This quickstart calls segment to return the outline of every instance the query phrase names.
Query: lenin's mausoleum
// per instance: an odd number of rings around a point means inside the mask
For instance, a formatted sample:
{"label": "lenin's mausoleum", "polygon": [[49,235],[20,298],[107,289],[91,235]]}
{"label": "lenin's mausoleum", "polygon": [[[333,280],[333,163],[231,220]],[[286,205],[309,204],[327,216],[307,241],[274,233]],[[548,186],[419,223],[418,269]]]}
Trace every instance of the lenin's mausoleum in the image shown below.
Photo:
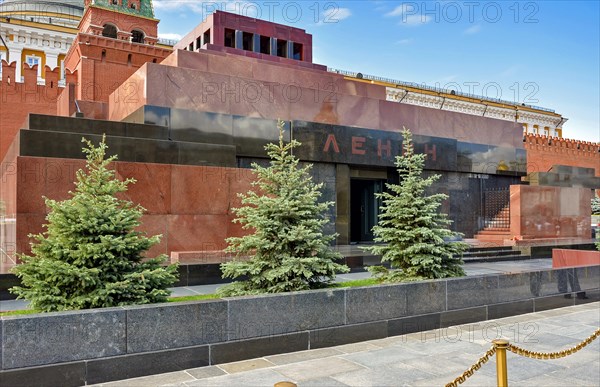
{"label": "lenin's mausoleum", "polygon": [[[9,270],[19,264],[19,253],[29,253],[31,234],[42,232],[47,210],[43,197],[64,200],[74,188],[75,172],[85,166],[82,136],[97,144],[105,134],[109,153],[119,156],[114,166],[119,179],[135,178],[125,197],[147,209],[139,228],[151,235],[162,234],[161,243],[150,250],[148,256],[163,254],[180,263],[178,288],[221,281],[219,263],[231,258],[223,254],[226,237],[243,235],[232,209],[241,205],[238,195],[252,188],[252,163],[267,164],[265,144],[278,140],[277,120],[285,121],[285,136],[303,143],[294,153],[304,163],[312,163],[313,180],[324,183],[323,199],[335,203],[329,213],[328,231],[337,233],[336,245],[349,268],[359,271],[379,259],[354,246],[371,242],[381,207],[376,194],[400,179],[393,163],[401,148],[402,127],[412,130],[416,151],[427,154],[425,173],[442,175],[431,190],[449,195],[442,208],[473,248],[463,254],[464,262],[485,262],[463,277],[355,287],[334,287],[297,292],[10,316],[0,313],[0,386],[81,386],[184,370],[195,375],[212,375],[204,367],[257,359],[267,364],[269,355],[307,351],[297,357],[320,367],[346,373],[344,362],[362,368],[365,384],[382,384],[379,373],[392,376],[390,385],[410,384],[409,376],[433,384],[456,366],[464,370],[474,347],[493,344],[472,333],[484,327],[484,339],[500,338],[497,319],[587,303],[590,316],[600,298],[600,254],[592,243],[591,198],[600,190],[600,144],[567,139],[563,129],[566,118],[550,109],[329,68],[313,62],[313,36],[300,29],[216,10],[177,43],[160,40],[151,0],[4,0],[0,6],[0,301],[14,296],[7,291],[19,281]],[[564,326],[545,322],[543,314],[500,323],[532,350],[571,346],[552,355],[530,352],[555,362],[589,344],[593,336],[574,347],[571,341],[595,327],[579,308],[570,314],[548,313],[556,322],[565,315]],[[564,369],[565,380],[577,385],[577,374],[595,378],[592,345],[568,366],[516,366],[542,382],[558,380],[553,367]],[[335,363],[324,362],[308,351],[359,342],[382,351],[366,351],[363,358],[386,357],[386,364],[374,368],[334,355]],[[439,357],[432,357],[413,337],[380,347],[364,342],[419,332],[433,336]],[[304,385],[324,385],[338,380],[300,366]],[[490,350],[454,382],[463,381],[493,354]],[[502,353],[515,350],[512,339],[496,352],[498,366]],[[467,325],[470,339],[446,332]],[[256,362],[235,365],[237,370],[275,371],[255,368]],[[394,355],[390,347],[414,354],[415,358]],[[436,371],[406,368],[415,363]],[[236,375],[237,385],[254,383]],[[179,383],[169,373],[163,383]],[[496,259],[507,261],[482,270]],[[156,384],[142,378],[132,384]]]}
{"label": "lenin's mausoleum", "polygon": [[231,209],[240,205],[237,194],[248,190],[253,177],[249,164],[265,161],[264,144],[277,139],[276,119],[285,120],[288,135],[303,143],[297,154],[302,161],[314,163],[314,179],[325,182],[324,199],[336,202],[331,212],[330,231],[338,232],[338,246],[371,241],[379,209],[375,195],[398,178],[392,162],[400,149],[400,131],[404,126],[414,132],[417,151],[428,153],[426,171],[443,175],[434,188],[450,195],[443,208],[454,222],[452,227],[474,242],[519,247],[548,243],[568,244],[591,240],[590,203],[594,190],[600,188],[600,144],[563,139],[563,117],[549,109],[474,96],[332,69],[312,62],[312,36],[301,29],[217,11],[172,47],[159,44],[151,0],[84,0],[76,36],[65,53],[41,61],[24,46],[33,42],[50,47],[60,47],[60,41],[17,31],[30,22],[0,13],[4,41],[0,87],[0,118],[1,198],[4,208],[1,233],[2,273],[18,263],[14,253],[29,251],[29,234],[41,232],[47,211],[42,196],[62,200],[74,186],[75,172],[84,165],[81,139],[83,135],[97,143],[105,133],[110,153],[119,155],[115,167],[120,178],[134,177],[138,182],[130,187],[127,197],[148,209],[141,228],[151,234],[163,234],[162,242],[149,255],[165,253],[185,264],[185,252],[218,263],[227,236],[241,235]]}

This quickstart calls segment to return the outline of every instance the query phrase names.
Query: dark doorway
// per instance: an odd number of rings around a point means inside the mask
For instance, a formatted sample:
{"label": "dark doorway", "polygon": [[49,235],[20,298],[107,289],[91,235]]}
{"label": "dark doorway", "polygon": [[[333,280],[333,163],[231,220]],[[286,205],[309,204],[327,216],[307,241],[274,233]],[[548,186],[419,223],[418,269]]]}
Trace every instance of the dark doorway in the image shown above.
{"label": "dark doorway", "polygon": [[351,179],[350,186],[350,217],[351,239],[351,243],[369,242],[373,242],[373,235],[372,228],[378,223],[379,208],[381,204],[381,200],[376,197],[376,193],[382,193],[384,182],[383,180]]}

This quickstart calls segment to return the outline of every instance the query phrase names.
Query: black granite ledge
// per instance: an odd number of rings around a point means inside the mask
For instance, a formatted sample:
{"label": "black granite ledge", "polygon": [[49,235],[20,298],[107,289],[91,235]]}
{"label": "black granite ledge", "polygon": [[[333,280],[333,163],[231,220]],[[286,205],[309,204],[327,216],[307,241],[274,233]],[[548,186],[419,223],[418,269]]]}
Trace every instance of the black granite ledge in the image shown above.
{"label": "black granite ledge", "polygon": [[[182,303],[149,305],[9,317],[0,317],[1,366],[0,377],[5,385],[82,385],[218,364],[281,353],[326,347],[410,333],[442,329],[454,326],[600,300],[600,265],[579,268],[551,269],[511,274],[501,274],[366,287],[317,290],[251,297],[241,297]],[[580,289],[563,288],[563,280],[578,277]]]}
{"label": "black granite ledge", "polygon": [[25,123],[26,129],[37,130],[49,132],[63,132],[83,134],[90,134],[126,137],[132,137],[150,139],[168,140],[168,128],[164,126],[149,124],[145,124],[125,122],[92,119],[68,117],[37,114],[29,114],[28,118]]}
{"label": "black granite ledge", "polygon": [[[129,137],[123,137],[107,135],[106,140],[110,154],[116,154],[119,161],[188,165],[231,167],[236,167],[236,146],[199,143],[193,143],[153,139]],[[95,143],[101,142],[102,134],[74,133],[54,131],[30,130],[20,130],[19,155],[23,156],[77,159],[85,159],[85,155],[82,151],[82,136]]]}

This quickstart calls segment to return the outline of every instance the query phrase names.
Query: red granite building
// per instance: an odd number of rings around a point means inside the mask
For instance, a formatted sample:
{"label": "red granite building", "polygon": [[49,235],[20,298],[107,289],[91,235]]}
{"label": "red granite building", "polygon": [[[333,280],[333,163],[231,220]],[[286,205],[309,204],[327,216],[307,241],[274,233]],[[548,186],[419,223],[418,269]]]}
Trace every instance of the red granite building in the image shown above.
{"label": "red granite building", "polygon": [[[63,199],[73,187],[74,172],[84,164],[80,141],[82,134],[96,142],[105,132],[110,152],[118,155],[120,162],[114,163],[119,177],[136,179],[126,196],[148,209],[141,229],[164,238],[149,254],[189,251],[219,251],[225,247],[225,237],[242,234],[231,209],[239,205],[237,194],[248,190],[253,177],[249,164],[265,161],[264,144],[277,139],[276,120],[286,121],[286,134],[304,143],[297,153],[302,161],[314,163],[314,178],[325,183],[324,199],[334,201],[329,231],[338,232],[338,245],[371,241],[379,207],[375,195],[389,182],[398,182],[393,162],[401,147],[400,129],[405,126],[414,132],[417,151],[427,153],[426,172],[443,175],[434,190],[449,194],[443,210],[449,213],[455,229],[470,238],[478,235],[481,240],[560,238],[574,240],[589,238],[591,189],[600,186],[600,155],[597,144],[564,141],[541,136],[523,136],[523,126],[513,121],[401,103],[390,96],[397,85],[367,79],[361,74],[346,75],[312,62],[312,36],[300,29],[217,11],[182,39],[172,52],[156,46],[158,21],[148,11],[148,2],[87,2],[80,31],[65,60],[70,74],[65,88],[48,93],[48,87],[8,81],[11,65],[3,63],[2,97],[2,187],[0,191],[8,221],[3,224],[3,268],[15,264],[14,251],[27,252],[30,233],[41,232],[47,210],[42,198]],[[576,168],[554,170],[551,174],[532,176],[529,187],[522,186],[522,177],[555,164],[568,164]],[[567,196],[560,192],[566,180],[575,184]],[[546,163],[539,155],[562,154]],[[541,191],[531,186],[542,182],[552,185]],[[44,103],[30,102],[45,95]],[[532,158],[539,167],[531,167]]]}

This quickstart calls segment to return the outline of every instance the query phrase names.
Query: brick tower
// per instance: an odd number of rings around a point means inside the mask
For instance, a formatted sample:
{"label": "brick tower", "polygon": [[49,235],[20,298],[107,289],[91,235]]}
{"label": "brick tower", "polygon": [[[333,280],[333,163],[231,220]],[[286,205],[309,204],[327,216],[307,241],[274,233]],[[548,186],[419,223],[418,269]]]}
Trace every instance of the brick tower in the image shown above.
{"label": "brick tower", "polygon": [[109,95],[141,66],[148,62],[160,63],[172,50],[157,46],[157,30],[159,21],[155,19],[151,0],[84,0],[85,10],[79,26],[79,32],[65,60],[66,67],[72,71],[77,71],[78,77],[76,86],[70,88],[69,100],[78,100],[77,104],[69,104],[67,112],[66,102],[59,106],[59,114],[70,115],[77,111],[90,118],[107,118],[107,104]]}
{"label": "brick tower", "polygon": [[157,42],[157,38],[158,20],[154,18],[154,14],[151,0],[84,0],[85,10],[79,26],[80,32],[88,34],[106,37],[129,42],[153,45]]}

